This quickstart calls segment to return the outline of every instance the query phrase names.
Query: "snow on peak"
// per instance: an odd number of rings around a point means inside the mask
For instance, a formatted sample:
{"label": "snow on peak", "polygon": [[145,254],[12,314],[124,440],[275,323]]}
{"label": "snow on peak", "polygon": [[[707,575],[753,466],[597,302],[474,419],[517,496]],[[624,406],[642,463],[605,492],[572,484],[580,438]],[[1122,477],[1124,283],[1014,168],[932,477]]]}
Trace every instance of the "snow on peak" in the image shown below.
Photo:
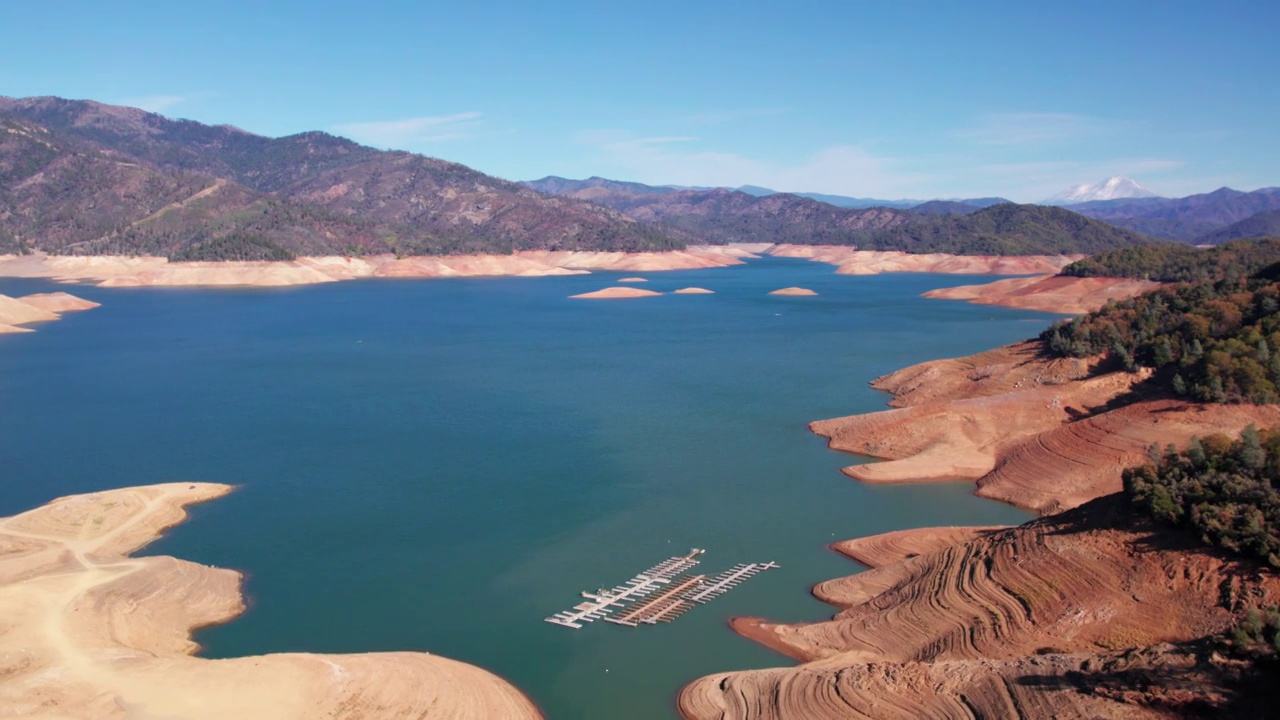
{"label": "snow on peak", "polygon": [[1067,205],[1098,200],[1110,200],[1114,199],[1158,197],[1156,194],[1128,177],[1116,176],[1097,183],[1086,183],[1073,186],[1046,200],[1045,204]]}

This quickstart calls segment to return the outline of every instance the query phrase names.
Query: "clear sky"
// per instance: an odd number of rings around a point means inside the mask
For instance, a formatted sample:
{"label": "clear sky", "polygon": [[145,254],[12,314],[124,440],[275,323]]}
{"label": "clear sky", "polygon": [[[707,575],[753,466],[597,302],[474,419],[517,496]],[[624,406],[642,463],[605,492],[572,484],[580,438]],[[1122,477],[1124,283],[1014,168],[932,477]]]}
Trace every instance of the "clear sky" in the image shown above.
{"label": "clear sky", "polygon": [[370,144],[451,159],[508,179],[594,175],[659,184],[741,185],[886,198],[1001,196],[1035,202],[1072,184],[1123,173],[1165,195],[1280,185],[1280,62],[1275,54],[1280,2],[947,2],[806,2],[693,0],[619,3],[606,2],[132,2],[7,3],[0,17],[0,96],[54,95],[119,103],[273,136],[320,128]]}

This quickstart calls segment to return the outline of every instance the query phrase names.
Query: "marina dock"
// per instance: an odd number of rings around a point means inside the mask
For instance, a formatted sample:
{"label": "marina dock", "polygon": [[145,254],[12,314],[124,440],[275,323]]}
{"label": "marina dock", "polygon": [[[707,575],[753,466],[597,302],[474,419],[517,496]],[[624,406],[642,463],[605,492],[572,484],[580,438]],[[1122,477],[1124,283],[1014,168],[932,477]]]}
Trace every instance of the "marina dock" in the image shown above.
{"label": "marina dock", "polygon": [[763,571],[780,567],[774,562],[740,564],[713,576],[685,575],[700,563],[699,558],[705,551],[694,547],[687,555],[671,557],[637,574],[626,582],[613,588],[580,593],[586,601],[545,618],[546,622],[580,630],[587,623],[601,620],[628,627],[672,621],[697,605],[704,604],[724,594]]}

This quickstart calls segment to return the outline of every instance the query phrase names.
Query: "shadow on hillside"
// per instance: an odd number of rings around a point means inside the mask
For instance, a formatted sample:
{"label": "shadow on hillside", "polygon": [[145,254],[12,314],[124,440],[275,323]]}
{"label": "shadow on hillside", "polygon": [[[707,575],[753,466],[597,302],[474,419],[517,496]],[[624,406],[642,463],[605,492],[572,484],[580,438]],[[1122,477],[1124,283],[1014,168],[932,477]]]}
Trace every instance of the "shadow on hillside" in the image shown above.
{"label": "shadow on hillside", "polygon": [[1210,637],[1175,645],[1162,645],[1108,654],[1084,662],[1079,669],[1056,675],[1029,675],[1012,678],[1011,684],[1048,692],[1071,691],[1169,712],[1177,717],[1200,718],[1269,718],[1280,699],[1280,685],[1274,682],[1279,666],[1274,658],[1255,660],[1227,659],[1222,652],[1225,646]]}

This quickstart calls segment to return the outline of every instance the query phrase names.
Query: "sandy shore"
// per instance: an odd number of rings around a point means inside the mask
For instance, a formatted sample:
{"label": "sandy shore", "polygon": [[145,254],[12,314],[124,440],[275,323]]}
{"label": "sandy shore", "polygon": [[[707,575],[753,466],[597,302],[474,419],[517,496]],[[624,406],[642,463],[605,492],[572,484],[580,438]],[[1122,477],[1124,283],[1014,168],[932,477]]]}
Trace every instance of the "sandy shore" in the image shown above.
{"label": "sandy shore", "polygon": [[540,717],[530,702],[511,685],[476,667],[427,654],[406,652],[333,655],[292,653],[219,660],[193,658],[192,629],[230,620],[244,610],[238,573],[163,556],[129,557],[185,517],[184,506],[225,495],[230,486],[201,483],[177,483],[131,488],[61,498],[42,507],[0,521],[0,706],[5,717],[182,720],[426,717],[456,720]]}
{"label": "sandy shore", "polygon": [[782,244],[770,248],[766,253],[780,257],[804,258],[837,266],[837,274],[862,275],[901,272],[941,273],[946,274],[988,274],[1021,275],[1055,273],[1070,263],[1086,257],[1082,255],[1031,256],[967,256],[944,254],[913,254],[900,251],[863,251],[841,246],[815,246]]}
{"label": "sandy shore", "polygon": [[30,332],[32,328],[20,327],[27,324],[54,321],[59,319],[63,313],[81,311],[99,307],[99,303],[93,302],[62,292],[26,295],[16,298],[0,295],[0,334],[26,332]]}
{"label": "sandy shore", "polygon": [[1160,283],[1152,281],[1121,278],[1080,278],[1049,275],[1001,280],[986,284],[962,286],[933,290],[922,294],[925,298],[964,300],[974,303],[1065,314],[1083,314],[1097,310],[1112,300],[1119,301],[1139,295],[1159,287]]}
{"label": "sandy shore", "polygon": [[287,262],[171,262],[161,257],[80,256],[53,256],[37,254],[25,256],[0,256],[0,277],[45,277],[64,282],[86,282],[108,287],[167,286],[285,286],[324,283],[363,278],[422,278],[512,276],[528,277],[587,273],[594,270],[648,272],[733,266],[756,255],[742,245],[692,247],[681,251],[632,253],[614,252],[568,252],[532,251],[501,255],[432,256],[399,258],[391,256],[347,257],[303,257]]}

